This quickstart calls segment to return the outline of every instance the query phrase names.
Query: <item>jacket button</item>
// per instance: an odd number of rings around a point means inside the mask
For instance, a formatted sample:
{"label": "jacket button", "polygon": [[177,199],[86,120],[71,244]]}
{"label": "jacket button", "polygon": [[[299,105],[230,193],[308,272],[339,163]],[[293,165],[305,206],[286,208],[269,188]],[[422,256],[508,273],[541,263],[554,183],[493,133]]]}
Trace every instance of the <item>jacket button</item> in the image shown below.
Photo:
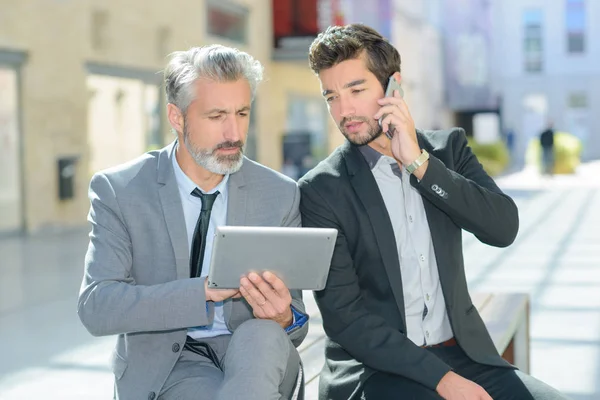
{"label": "jacket button", "polygon": [[148,400],[154,400],[156,396],[155,392],[150,392],[148,396]]}
{"label": "jacket button", "polygon": [[172,351],[175,353],[179,352],[180,349],[180,345],[178,343],[174,343],[172,346]]}

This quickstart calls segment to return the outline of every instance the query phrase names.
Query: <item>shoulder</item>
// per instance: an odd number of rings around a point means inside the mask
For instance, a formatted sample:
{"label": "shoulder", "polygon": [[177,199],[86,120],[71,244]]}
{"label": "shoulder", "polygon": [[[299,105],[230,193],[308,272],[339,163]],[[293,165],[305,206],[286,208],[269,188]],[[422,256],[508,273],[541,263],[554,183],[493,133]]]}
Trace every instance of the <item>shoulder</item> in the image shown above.
{"label": "shoulder", "polygon": [[236,173],[237,174],[241,173],[246,184],[251,187],[263,190],[278,190],[295,191],[297,188],[297,184],[294,180],[283,174],[255,161],[245,158],[241,170]]}
{"label": "shoulder", "polygon": [[419,140],[424,142],[432,151],[440,150],[447,150],[449,149],[467,142],[466,135],[464,129],[459,127],[449,128],[451,129],[439,130],[417,130],[417,135],[419,136]]}
{"label": "shoulder", "polygon": [[147,180],[152,177],[156,180],[156,174],[158,162],[158,152],[150,152],[128,162],[112,167],[96,172],[92,178],[92,183],[93,183],[99,180],[106,180],[110,182],[112,186],[119,187],[126,187],[136,180]]}
{"label": "shoulder", "polygon": [[128,162],[96,172],[92,177],[90,185],[92,189],[104,183],[110,185],[116,191],[141,185],[145,186],[151,183],[155,183],[157,179],[157,174],[159,154],[165,149],[146,153],[139,157]]}
{"label": "shoulder", "polygon": [[344,146],[340,146],[333,151],[329,156],[308,172],[297,182],[301,190],[310,186],[324,186],[331,187],[331,185],[339,184],[340,178],[347,176],[347,173],[344,162],[345,152]]}

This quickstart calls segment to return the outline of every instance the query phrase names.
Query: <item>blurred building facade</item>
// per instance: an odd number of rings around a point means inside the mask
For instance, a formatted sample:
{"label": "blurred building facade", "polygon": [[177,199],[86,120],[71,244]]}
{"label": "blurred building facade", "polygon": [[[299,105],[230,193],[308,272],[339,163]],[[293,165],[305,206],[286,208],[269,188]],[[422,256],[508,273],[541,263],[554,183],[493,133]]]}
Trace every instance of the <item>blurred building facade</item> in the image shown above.
{"label": "blurred building facade", "polygon": [[226,44],[248,52],[264,63],[266,80],[259,89],[252,115],[247,151],[249,156],[279,170],[282,164],[282,138],[289,126],[299,126],[312,135],[319,154],[327,154],[329,147],[329,127],[325,105],[320,96],[318,81],[307,67],[305,47],[302,62],[289,62],[275,57],[272,4],[271,0],[201,1],[174,0],[170,2],[136,0],[127,2],[91,0],[71,2],[32,0],[4,4],[0,13],[0,234],[18,231],[34,232],[40,230],[84,225],[88,208],[87,189],[91,175],[98,170],[130,160],[149,149],[161,147],[174,139],[166,120],[161,71],[172,51],[213,43]]}
{"label": "blurred building facade", "polygon": [[447,104],[445,97],[446,88],[444,73],[444,41],[441,20],[442,4],[441,0],[395,0],[392,2],[391,36],[390,40],[399,51],[402,59],[402,83],[406,99],[417,128],[426,129],[437,129],[446,128],[453,125],[453,115]]}
{"label": "blurred building facade", "polygon": [[495,0],[491,3],[493,20],[492,89],[501,98],[501,115],[503,127],[515,131],[515,157],[522,162],[530,139],[536,139],[549,121],[553,122],[555,128],[560,131],[566,131],[580,138],[583,144],[583,160],[600,159],[600,39],[600,2],[593,0]]}
{"label": "blurred building facade", "polygon": [[0,235],[17,231],[35,232],[40,230],[84,225],[88,208],[87,189],[91,175],[98,170],[130,160],[149,149],[160,147],[174,140],[164,114],[165,106],[161,72],[171,51],[213,43],[221,43],[248,51],[265,65],[265,80],[259,89],[252,114],[247,152],[250,157],[297,178],[342,142],[343,138],[329,117],[317,79],[307,66],[307,48],[320,30],[331,24],[362,22],[377,28],[398,47],[403,57],[403,76],[406,94],[418,125],[424,128],[445,124],[441,115],[443,92],[439,30],[431,22],[431,4],[439,4],[439,0],[422,0],[417,7],[409,0],[255,0],[145,1],[89,0],[73,2],[32,0],[4,4],[0,16]]}

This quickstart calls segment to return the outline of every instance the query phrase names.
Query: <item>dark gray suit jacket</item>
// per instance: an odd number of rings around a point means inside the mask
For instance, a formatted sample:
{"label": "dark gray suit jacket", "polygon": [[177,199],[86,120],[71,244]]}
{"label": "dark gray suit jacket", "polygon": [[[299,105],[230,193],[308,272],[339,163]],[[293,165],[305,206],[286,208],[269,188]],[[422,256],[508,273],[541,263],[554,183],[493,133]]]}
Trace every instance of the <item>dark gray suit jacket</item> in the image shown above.
{"label": "dark gray suit jacket", "polygon": [[[151,152],[129,163],[98,173],[92,178],[89,194],[91,206],[88,218],[92,226],[89,246],[85,261],[85,271],[78,303],[78,311],[81,321],[94,336],[119,335],[111,364],[115,376],[117,397],[124,399],[146,399],[158,395],[184,347],[188,327],[212,324],[215,303],[205,301],[204,280],[199,278],[190,279],[188,240],[180,196],[172,165],[175,143],[161,150]],[[227,224],[253,226],[300,226],[299,190],[292,180],[246,158],[241,169],[229,177],[228,188]],[[233,332],[243,322],[254,317],[250,306],[242,298],[224,301],[224,316],[227,327]],[[307,334],[308,322],[287,333],[297,347]],[[299,312],[305,313],[301,290],[291,291],[293,305]]]}
{"label": "dark gray suit jacket", "polygon": [[[357,147],[346,142],[299,181],[303,226],[336,228],[339,232],[326,289],[315,294],[328,338],[326,348],[326,364],[321,374],[320,399],[348,399],[360,390],[362,383],[377,370],[410,378],[434,390],[441,379],[451,368],[444,362],[407,339],[400,265],[392,225],[382,197],[370,168]],[[479,314],[473,305],[467,289],[462,252],[462,229],[471,232],[481,241],[492,246],[504,247],[512,243],[518,231],[518,211],[512,199],[503,193],[486,173],[469,148],[462,128],[443,131],[417,131],[420,147],[430,152],[430,163],[421,182],[411,175],[411,184],[421,192],[430,229],[449,318],[456,339],[469,357],[479,363],[500,366],[511,366],[499,356]]]}

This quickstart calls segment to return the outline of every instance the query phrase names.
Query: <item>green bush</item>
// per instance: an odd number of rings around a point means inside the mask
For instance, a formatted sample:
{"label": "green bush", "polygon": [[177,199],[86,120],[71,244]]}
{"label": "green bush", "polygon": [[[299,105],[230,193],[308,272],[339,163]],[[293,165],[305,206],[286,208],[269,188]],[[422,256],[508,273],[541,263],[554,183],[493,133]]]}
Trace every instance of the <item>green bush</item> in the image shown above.
{"label": "green bush", "polygon": [[472,150],[487,173],[491,176],[497,176],[507,167],[510,161],[510,157],[508,149],[505,143],[500,140],[490,144],[482,144],[478,143],[471,137],[468,138],[468,143]]}
{"label": "green bush", "polygon": [[[573,174],[580,163],[580,157],[582,149],[582,144],[579,138],[566,132],[560,132],[556,131],[554,135],[554,155],[555,159],[554,174]],[[541,171],[541,146],[538,136],[530,140],[526,153],[526,164],[537,166]]]}

